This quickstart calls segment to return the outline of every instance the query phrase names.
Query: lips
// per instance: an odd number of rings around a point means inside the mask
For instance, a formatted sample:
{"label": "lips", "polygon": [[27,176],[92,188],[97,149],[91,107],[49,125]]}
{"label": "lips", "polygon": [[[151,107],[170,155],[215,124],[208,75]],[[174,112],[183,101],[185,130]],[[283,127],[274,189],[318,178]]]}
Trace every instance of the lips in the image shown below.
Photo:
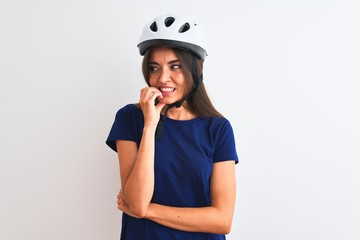
{"label": "lips", "polygon": [[162,87],[160,88],[159,88],[162,93],[169,93],[174,92],[175,88],[167,87]]}

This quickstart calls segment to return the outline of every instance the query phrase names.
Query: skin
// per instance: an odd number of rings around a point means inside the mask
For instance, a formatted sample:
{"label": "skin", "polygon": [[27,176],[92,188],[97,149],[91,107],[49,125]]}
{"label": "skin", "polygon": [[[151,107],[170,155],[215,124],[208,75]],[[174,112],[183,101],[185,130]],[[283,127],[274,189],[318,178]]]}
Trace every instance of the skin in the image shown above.
{"label": "skin", "polygon": [[[173,51],[169,48],[157,48],[152,50],[149,64],[150,76],[149,80],[150,86],[141,89],[139,102],[144,115],[144,124],[143,135],[138,149],[135,142],[122,140],[117,141],[118,156],[120,165],[121,189],[117,197],[118,209],[136,218],[146,218],[166,226],[183,231],[225,234],[230,232],[235,203],[236,180],[235,177],[235,162],[232,160],[216,163],[214,164],[210,184],[211,197],[212,201],[210,207],[188,208],[173,207],[150,203],[154,189],[154,145],[155,132],[160,115],[166,104],[170,104],[179,100],[183,97],[186,88],[184,76],[181,69],[181,65]],[[183,106],[179,108],[173,108],[169,110],[167,117],[178,120],[188,120],[197,117],[186,108],[186,101]],[[159,99],[159,104],[154,105],[156,97]]]}

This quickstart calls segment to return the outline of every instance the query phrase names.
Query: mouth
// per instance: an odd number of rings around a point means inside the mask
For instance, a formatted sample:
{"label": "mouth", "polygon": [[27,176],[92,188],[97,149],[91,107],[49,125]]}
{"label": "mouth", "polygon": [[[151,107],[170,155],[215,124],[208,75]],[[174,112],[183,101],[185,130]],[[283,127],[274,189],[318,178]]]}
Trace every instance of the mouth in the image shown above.
{"label": "mouth", "polygon": [[167,87],[162,87],[164,88],[159,88],[159,90],[163,93],[171,93],[175,91],[175,88]]}

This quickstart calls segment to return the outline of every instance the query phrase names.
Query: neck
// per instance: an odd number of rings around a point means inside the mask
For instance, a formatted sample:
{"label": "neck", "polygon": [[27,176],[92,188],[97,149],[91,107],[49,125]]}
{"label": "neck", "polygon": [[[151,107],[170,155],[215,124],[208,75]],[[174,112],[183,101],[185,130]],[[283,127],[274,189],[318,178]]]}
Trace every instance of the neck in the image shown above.
{"label": "neck", "polygon": [[182,106],[178,108],[174,107],[169,109],[167,113],[167,117],[171,119],[178,120],[190,120],[195,118],[196,116],[195,114],[190,111],[189,110],[186,105],[187,104],[183,104]]}

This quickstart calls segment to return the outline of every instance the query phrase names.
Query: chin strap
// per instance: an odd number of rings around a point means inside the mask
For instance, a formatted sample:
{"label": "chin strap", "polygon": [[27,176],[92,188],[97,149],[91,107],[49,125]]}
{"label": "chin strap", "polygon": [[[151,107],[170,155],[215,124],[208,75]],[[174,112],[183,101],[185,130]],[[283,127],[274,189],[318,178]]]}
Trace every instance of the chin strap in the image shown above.
{"label": "chin strap", "polygon": [[165,120],[167,116],[167,112],[173,107],[180,108],[185,101],[186,100],[196,92],[197,92],[199,88],[203,81],[203,75],[199,76],[196,62],[196,58],[193,54],[192,57],[192,66],[191,72],[194,84],[193,89],[189,94],[182,99],[178,101],[171,104],[168,104],[163,115],[160,116],[160,119],[158,123],[155,135],[156,139],[156,140],[160,140],[162,136],[162,131],[164,123]]}

